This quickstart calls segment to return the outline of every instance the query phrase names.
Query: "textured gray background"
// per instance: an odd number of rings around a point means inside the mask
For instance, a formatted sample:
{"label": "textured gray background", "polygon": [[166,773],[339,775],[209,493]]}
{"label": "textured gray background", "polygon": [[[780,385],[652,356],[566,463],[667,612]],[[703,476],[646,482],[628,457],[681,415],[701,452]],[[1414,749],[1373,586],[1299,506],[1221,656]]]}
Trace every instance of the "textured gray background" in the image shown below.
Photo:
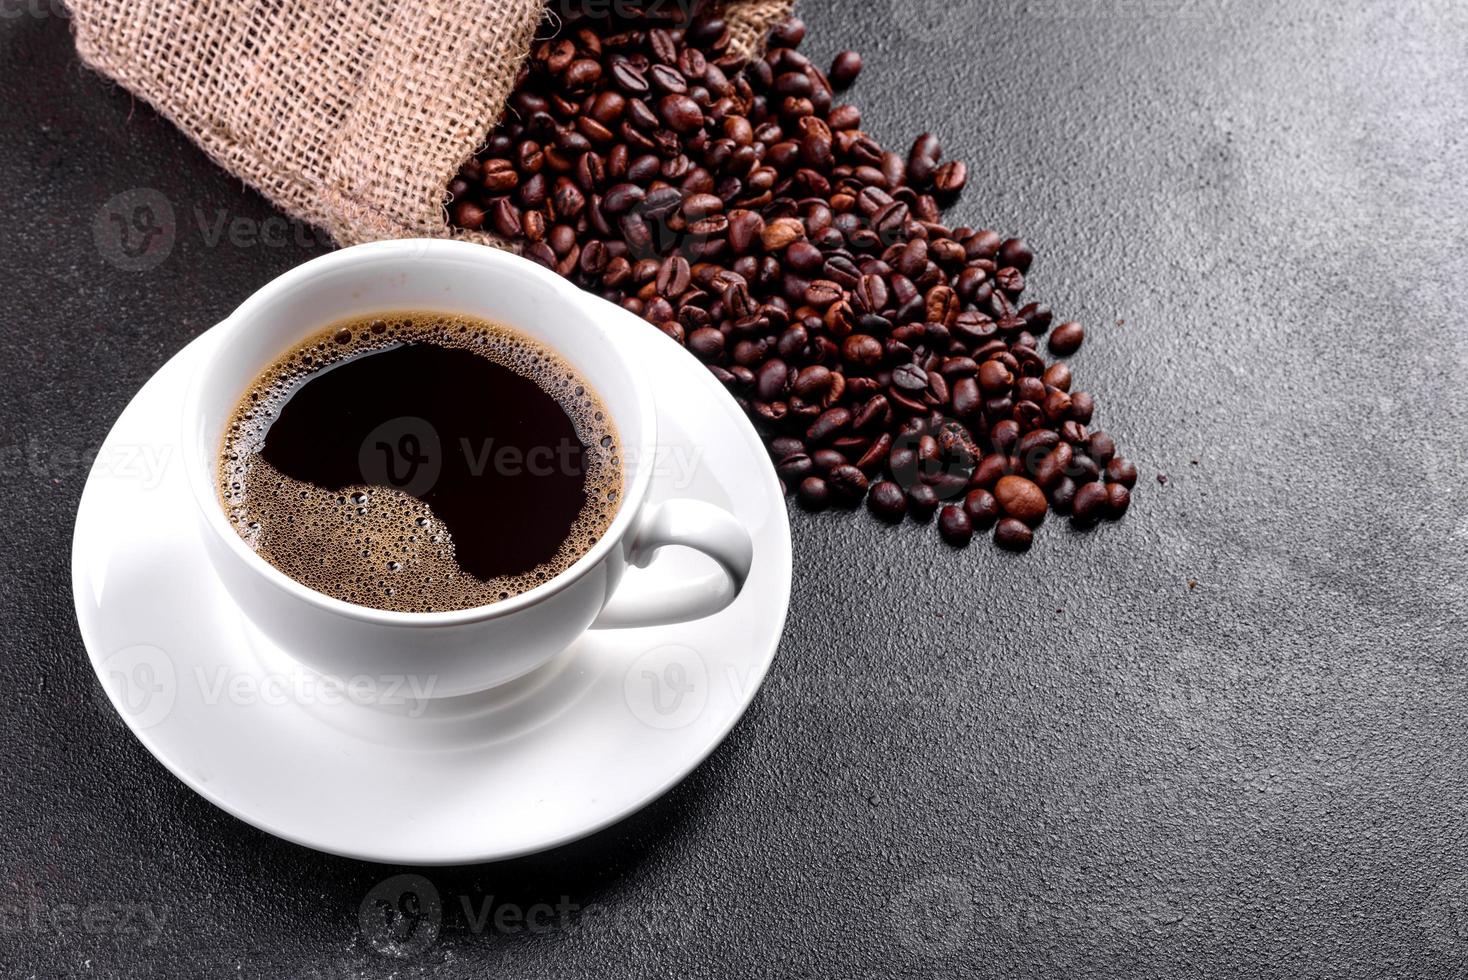
{"label": "textured gray background", "polygon": [[[0,615],[5,710],[0,729],[0,970],[6,976],[482,977],[951,975],[968,977],[1463,976],[1468,955],[1465,776],[1468,370],[1468,6],[1457,2],[1038,0],[1022,3],[807,2],[814,53],[860,48],[868,66],[853,95],[873,132],[901,148],[927,127],[974,173],[958,214],[1033,241],[1032,293],[1092,328],[1074,371],[1142,477],[1130,517],[1087,536],[1050,524],[1027,557],[941,547],[932,528],[880,529],[861,516],[795,516],[796,592],[774,675],[726,744],[685,783],[644,813],[584,844],[507,865],[426,872],[446,906],[440,935],[422,951],[394,958],[357,916],[367,892],[397,870],[317,855],[278,841],[213,809],[169,776],[99,704],[71,610],[67,552],[86,459],[132,393],[176,350],[271,277],[324,249],[214,167],[152,111],[77,67],[64,20],[47,0],[5,0],[0,21],[0,252],[4,256],[0,545],[10,577]],[[156,268],[128,273],[109,262],[92,222],[114,194],[156,189],[177,215],[177,244]],[[474,908],[563,903],[549,930],[470,929],[460,901]],[[64,918],[66,908],[147,908],[163,929],[132,934]]]}

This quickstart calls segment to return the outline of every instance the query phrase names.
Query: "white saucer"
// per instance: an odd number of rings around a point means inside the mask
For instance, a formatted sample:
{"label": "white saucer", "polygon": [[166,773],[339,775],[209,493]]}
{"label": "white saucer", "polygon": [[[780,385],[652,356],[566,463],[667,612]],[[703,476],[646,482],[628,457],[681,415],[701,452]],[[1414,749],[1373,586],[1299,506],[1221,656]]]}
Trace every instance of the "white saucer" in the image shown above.
{"label": "white saucer", "polygon": [[[701,621],[646,629],[590,631],[547,667],[492,692],[449,700],[417,698],[386,683],[345,691],[309,672],[264,639],[230,602],[202,552],[180,458],[180,401],[198,344],[181,351],[148,382],[121,415],[100,451],[81,499],[73,545],[73,585],[81,636],[113,705],[146,748],[188,786],[229,813],[284,839],[338,855],[398,864],[455,864],[510,858],[572,841],[629,815],[671,788],[713,751],[743,713],[769,669],[787,614],[791,581],[791,548],[786,508],[773,469],[752,427],[721,387],[689,354],[635,317],[626,317],[625,337],[658,382],[663,454],[650,499],[695,495],[739,516],[754,536],[755,564],[744,591],[727,610]],[[648,568],[627,574],[672,579],[719,574],[709,559],[684,549],[668,549]]]}

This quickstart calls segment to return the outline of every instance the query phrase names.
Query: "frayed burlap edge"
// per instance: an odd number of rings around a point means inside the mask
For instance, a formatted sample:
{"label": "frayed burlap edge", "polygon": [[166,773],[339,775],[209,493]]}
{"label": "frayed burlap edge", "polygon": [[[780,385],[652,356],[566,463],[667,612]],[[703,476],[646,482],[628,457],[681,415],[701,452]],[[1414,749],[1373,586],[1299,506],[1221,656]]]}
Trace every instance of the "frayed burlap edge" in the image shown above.
{"label": "frayed burlap edge", "polygon": [[[447,185],[496,124],[544,14],[541,0],[361,0],[331,3],[320,0],[69,0],[78,54],[86,65],[145,100],[201,147],[216,163],[257,190],[288,216],[321,229],[340,245],[402,237],[449,237],[505,247],[494,235],[450,228],[445,205]],[[736,0],[725,9],[735,51],[757,53],[769,28],[790,14],[794,0]]]}

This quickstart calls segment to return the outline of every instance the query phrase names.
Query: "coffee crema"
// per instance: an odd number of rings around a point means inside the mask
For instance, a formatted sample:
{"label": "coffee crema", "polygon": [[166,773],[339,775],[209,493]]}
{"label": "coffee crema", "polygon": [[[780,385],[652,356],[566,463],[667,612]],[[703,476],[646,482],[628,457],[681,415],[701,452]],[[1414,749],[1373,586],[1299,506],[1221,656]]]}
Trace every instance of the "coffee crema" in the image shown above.
{"label": "coffee crema", "polygon": [[580,559],[606,531],[619,507],[623,481],[618,434],[604,406],[587,382],[560,355],[509,327],[467,316],[415,311],[382,314],[334,323],[296,345],[263,371],[239,400],[224,432],[217,470],[219,497],[236,531],[265,560],[304,586],[348,602],[393,611],[422,612],[471,608],[501,601],[544,583]]}

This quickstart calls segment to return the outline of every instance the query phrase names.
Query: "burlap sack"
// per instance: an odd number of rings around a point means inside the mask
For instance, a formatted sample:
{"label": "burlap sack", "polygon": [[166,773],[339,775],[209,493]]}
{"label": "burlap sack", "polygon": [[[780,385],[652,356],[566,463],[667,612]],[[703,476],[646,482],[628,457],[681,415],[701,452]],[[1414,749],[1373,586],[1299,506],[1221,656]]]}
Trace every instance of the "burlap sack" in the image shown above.
{"label": "burlap sack", "polygon": [[[497,245],[489,234],[450,229],[445,208],[446,186],[498,121],[517,71],[547,13],[541,0],[68,0],[79,55],[85,63],[148,102],[201,146],[218,164],[257,189],[289,216],[320,228],[341,245],[392,237],[462,237]],[[725,11],[737,49],[754,52],[769,27],[788,14],[794,0],[732,0]]]}

